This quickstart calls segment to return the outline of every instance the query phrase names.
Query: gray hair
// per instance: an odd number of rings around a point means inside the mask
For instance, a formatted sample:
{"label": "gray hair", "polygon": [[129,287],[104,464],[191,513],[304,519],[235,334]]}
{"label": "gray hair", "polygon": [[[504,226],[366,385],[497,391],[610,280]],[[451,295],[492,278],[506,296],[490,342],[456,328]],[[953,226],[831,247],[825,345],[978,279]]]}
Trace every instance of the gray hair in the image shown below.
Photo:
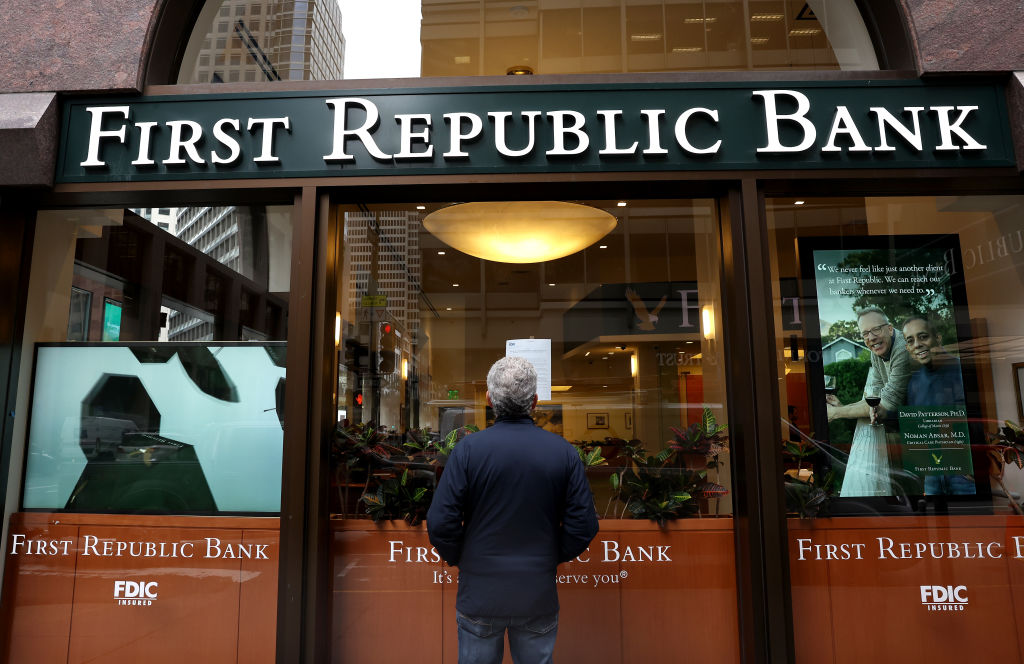
{"label": "gray hair", "polygon": [[859,310],[856,312],[858,321],[863,316],[874,313],[880,315],[886,324],[891,324],[890,320],[883,310],[875,306],[870,306]]}
{"label": "gray hair", "polygon": [[533,399],[537,392],[537,372],[530,362],[520,357],[504,357],[493,364],[487,375],[487,387],[496,418],[507,416],[514,417],[529,416],[533,403]]}

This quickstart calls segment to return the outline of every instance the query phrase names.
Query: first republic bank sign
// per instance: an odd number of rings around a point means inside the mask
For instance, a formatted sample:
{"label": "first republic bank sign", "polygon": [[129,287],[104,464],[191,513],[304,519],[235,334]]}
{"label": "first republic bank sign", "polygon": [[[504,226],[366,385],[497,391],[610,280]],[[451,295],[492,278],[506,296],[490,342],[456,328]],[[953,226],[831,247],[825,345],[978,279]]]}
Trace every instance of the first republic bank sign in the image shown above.
{"label": "first republic bank sign", "polygon": [[940,84],[886,80],[818,83],[647,84],[543,86],[536,85],[325,92],[231,93],[211,95],[73,99],[64,102],[62,142],[56,177],[58,183],[416,174],[880,168],[1005,167],[1016,165],[1009,135],[1004,90],[994,83]]}

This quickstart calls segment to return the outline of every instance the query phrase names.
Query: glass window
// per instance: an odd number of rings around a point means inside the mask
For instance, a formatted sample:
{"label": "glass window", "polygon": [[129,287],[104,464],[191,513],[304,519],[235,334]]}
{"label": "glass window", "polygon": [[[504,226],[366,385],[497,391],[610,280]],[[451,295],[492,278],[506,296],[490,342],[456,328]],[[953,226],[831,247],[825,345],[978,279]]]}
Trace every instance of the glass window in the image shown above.
{"label": "glass window", "polygon": [[[720,307],[718,212],[715,200],[530,202],[529,217],[576,238],[552,207],[568,205],[614,224],[559,257],[529,259],[522,249],[512,264],[463,244],[469,238],[449,235],[436,215],[458,214],[459,206],[375,204],[337,207],[342,236],[336,316],[338,428],[333,442],[331,506],[335,564],[349,571],[335,575],[335,600],[336,656],[360,660],[378,646],[368,602],[382,602],[364,590],[401,581],[389,598],[405,607],[395,628],[421,630],[407,654],[421,660],[426,652],[454,653],[454,633],[447,633],[447,613],[433,609],[424,621],[419,602],[438,602],[430,590],[456,574],[432,561],[421,522],[448,454],[466,434],[494,423],[485,398],[487,369],[514,346],[536,349],[535,361],[551,379],[542,385],[534,422],[574,443],[586,463],[602,530],[587,556],[567,565],[560,595],[564,614],[579,614],[565,629],[581,631],[561,639],[565,661],[610,661],[607,652],[649,652],[658,628],[632,609],[639,602],[666,601],[689,588],[714,621],[680,627],[681,636],[696,647],[734,649],[736,618],[730,465]],[[470,213],[477,228],[492,224],[493,207],[477,203]],[[414,524],[398,533],[375,532],[371,519]],[[596,615],[603,626],[600,642],[583,636]],[[500,223],[504,246],[517,242],[508,223]],[[707,552],[706,559],[688,556],[691,545]],[[401,644],[388,655],[402,660]],[[443,602],[454,602],[454,592],[442,594]]]}
{"label": "glass window", "polygon": [[74,211],[43,217],[38,231],[50,246],[63,241],[69,249],[66,265],[39,267],[32,274],[33,286],[52,294],[39,300],[45,331],[62,322],[69,341],[45,335],[36,338],[23,503],[23,508],[98,513],[121,512],[167,513],[278,512],[280,505],[286,317],[288,308],[291,222],[289,207],[223,205],[141,209],[104,211],[102,215]]}
{"label": "glass window", "polygon": [[[265,76],[260,80],[299,79],[312,80],[497,75],[513,72],[542,74],[774,69],[875,70],[879,68],[867,29],[854,0],[832,0],[807,3],[784,0],[699,0],[683,3],[667,0],[640,4],[623,0],[582,0],[554,3],[487,3],[482,0],[463,2],[405,0],[371,7],[359,0],[273,3],[266,22],[242,17],[247,6],[250,16],[260,14],[260,5],[251,0],[209,0],[198,18],[179,73],[178,83],[209,82],[198,72],[198,58],[208,54],[210,36],[233,30],[254,56],[247,65]],[[217,16],[228,16],[233,5],[236,18],[231,27]]]}
{"label": "glass window", "polygon": [[[1024,198],[1018,196],[942,195],[851,198],[792,197],[767,199],[781,408],[780,442],[786,469],[784,478],[790,521],[790,560],[796,642],[821,644],[815,657],[830,659],[832,651],[859,662],[885,651],[890,658],[950,661],[971,656],[972,624],[1014,633],[1013,602],[1024,489],[1021,380],[1024,366],[1024,321],[1019,314],[1024,290]],[[1014,660],[1018,648],[1012,640],[992,644],[991,656]],[[935,611],[953,619],[938,632]],[[978,623],[962,621],[968,610]],[[893,610],[904,618],[893,623]]]}

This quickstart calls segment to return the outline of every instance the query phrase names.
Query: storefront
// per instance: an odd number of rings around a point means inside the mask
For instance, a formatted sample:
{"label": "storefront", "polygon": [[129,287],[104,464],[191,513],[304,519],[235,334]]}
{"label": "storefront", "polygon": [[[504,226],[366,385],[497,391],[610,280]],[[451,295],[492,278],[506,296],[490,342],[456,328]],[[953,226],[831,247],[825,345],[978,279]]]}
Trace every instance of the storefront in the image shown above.
{"label": "storefront", "polygon": [[[364,16],[355,2],[142,1],[84,8],[76,17],[26,5],[13,51],[24,75],[1,79],[0,223],[4,281],[2,382],[5,497],[2,634],[6,661],[359,661],[455,661],[455,576],[430,547],[422,521],[450,449],[493,419],[484,399],[486,368],[504,354],[527,355],[542,371],[537,423],[576,444],[588,470],[602,529],[587,553],[558,569],[562,614],[557,657],[572,662],[1022,660],[1024,621],[1012,598],[1024,583],[1024,321],[1024,90],[1018,21],[872,1],[417,3]],[[77,47],[55,57],[60,37],[29,41],[53,20],[67,27]]]}

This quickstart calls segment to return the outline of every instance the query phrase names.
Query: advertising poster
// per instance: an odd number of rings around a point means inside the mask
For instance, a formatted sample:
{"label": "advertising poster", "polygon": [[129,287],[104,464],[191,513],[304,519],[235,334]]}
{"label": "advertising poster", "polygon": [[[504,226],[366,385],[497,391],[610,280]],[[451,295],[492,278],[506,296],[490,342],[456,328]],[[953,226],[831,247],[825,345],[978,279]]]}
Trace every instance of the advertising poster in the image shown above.
{"label": "advertising poster", "polygon": [[800,254],[808,300],[813,303],[808,312],[809,336],[820,335],[820,364],[808,379],[817,412],[825,414],[831,444],[838,450],[850,449],[847,459],[836,453],[841,497],[902,495],[975,495],[976,489],[968,423],[973,408],[964,385],[973,384],[973,375],[962,365],[958,350],[967,335],[968,316],[958,240],[951,235],[800,239]]}

